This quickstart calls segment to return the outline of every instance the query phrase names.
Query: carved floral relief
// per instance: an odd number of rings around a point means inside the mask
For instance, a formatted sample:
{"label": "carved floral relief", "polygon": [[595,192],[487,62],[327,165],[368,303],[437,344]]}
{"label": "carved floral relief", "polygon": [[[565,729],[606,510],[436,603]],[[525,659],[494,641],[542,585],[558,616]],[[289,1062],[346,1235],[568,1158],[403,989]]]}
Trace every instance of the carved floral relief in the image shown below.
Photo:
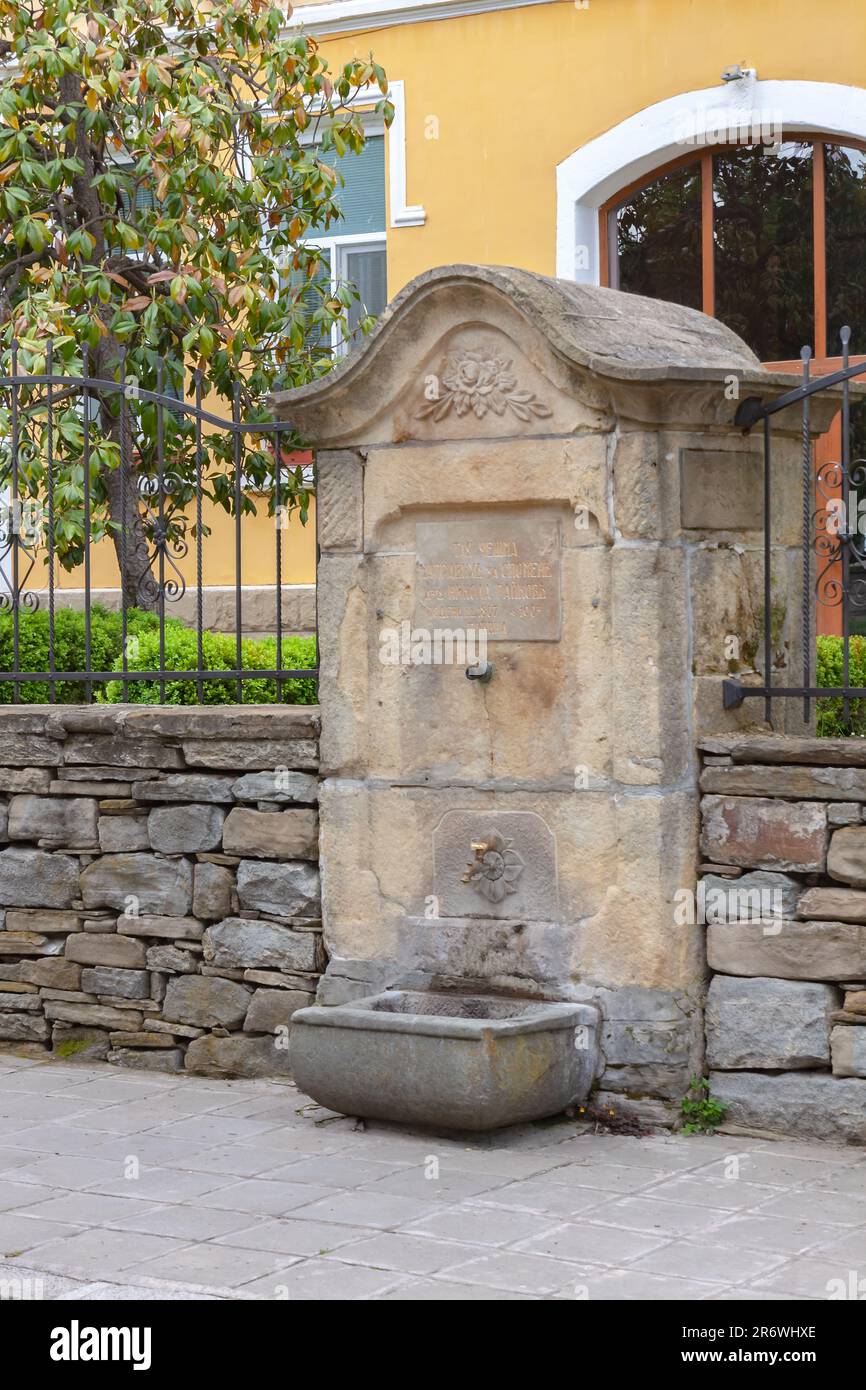
{"label": "carved floral relief", "polygon": [[464,349],[445,358],[435,398],[426,400],[415,412],[415,419],[443,420],[453,407],[455,414],[462,417],[471,411],[478,419],[482,419],[490,412],[501,417],[510,412],[525,423],[534,417],[545,418],[553,413],[532,391],[518,386],[517,378],[511,369],[511,361],[482,349]]}
{"label": "carved floral relief", "polygon": [[497,903],[517,891],[516,885],[525,868],[524,860],[518,852],[511,848],[512,841],[493,831],[483,840],[471,844],[474,856],[468,865],[462,881],[469,884],[488,901]]}

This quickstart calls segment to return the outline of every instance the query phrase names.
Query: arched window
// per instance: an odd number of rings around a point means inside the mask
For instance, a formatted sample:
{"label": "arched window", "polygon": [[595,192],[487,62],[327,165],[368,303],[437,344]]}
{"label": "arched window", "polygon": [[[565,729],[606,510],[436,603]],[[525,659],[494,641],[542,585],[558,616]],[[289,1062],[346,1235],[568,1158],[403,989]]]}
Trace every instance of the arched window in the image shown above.
{"label": "arched window", "polygon": [[[800,348],[812,347],[816,375],[838,366],[840,327],[851,326],[853,354],[866,355],[866,145],[822,136],[797,136],[775,145],[724,145],[682,157],[619,193],[601,209],[602,284],[703,309],[739,333],[767,366],[800,371]],[[841,457],[841,420],[839,416],[816,444],[815,461],[818,470]],[[866,458],[866,405],[856,401],[851,406],[851,457]],[[841,632],[842,610],[818,603],[818,632]],[[866,609],[850,609],[851,631],[866,633]]]}
{"label": "arched window", "polygon": [[797,361],[802,345],[809,344],[819,360],[838,353],[838,329],[847,322],[852,328],[852,346],[866,351],[866,146],[819,136],[798,136],[774,145],[726,145],[685,156],[618,194],[601,209],[602,282],[627,290],[691,305],[719,318],[742,336],[765,363]]}

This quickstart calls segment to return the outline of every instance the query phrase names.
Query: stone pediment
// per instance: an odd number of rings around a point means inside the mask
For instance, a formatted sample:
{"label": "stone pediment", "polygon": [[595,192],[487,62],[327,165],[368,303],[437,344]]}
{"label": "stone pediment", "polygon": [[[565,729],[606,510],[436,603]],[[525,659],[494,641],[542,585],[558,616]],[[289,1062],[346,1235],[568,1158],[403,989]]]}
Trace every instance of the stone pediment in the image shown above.
{"label": "stone pediment", "polygon": [[415,279],[393,300],[368,338],[321,380],[274,396],[277,412],[320,448],[338,447],[346,442],[397,443],[413,440],[504,437],[608,427],[611,393],[604,385],[716,383],[732,373],[750,389],[762,390],[791,380],[767,374],[742,340],[720,322],[689,308],[616,291],[558,280],[511,268],[456,265],[434,269]]}

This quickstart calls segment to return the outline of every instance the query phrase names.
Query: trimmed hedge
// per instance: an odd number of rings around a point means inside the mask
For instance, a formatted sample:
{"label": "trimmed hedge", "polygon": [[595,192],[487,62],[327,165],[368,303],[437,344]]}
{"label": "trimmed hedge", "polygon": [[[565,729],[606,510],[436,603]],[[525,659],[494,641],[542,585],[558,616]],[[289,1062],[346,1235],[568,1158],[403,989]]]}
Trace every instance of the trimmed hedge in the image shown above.
{"label": "trimmed hedge", "polygon": [[[850,701],[850,718],[844,721],[843,699],[839,698],[818,700],[816,729],[818,736],[827,737],[865,736],[866,732],[866,700],[860,699]],[[828,688],[842,685],[842,638],[837,636],[818,636],[817,641],[816,684]],[[849,686],[866,688],[866,636],[851,636],[849,648]]]}
{"label": "trimmed hedge", "polygon": [[[136,681],[129,684],[129,703],[191,705],[200,704],[196,680],[166,682],[164,699],[157,681]],[[197,633],[177,623],[165,632],[165,670],[194,670],[197,665]],[[204,632],[202,638],[204,668],[212,670],[235,669],[237,657],[235,638],[223,634]],[[275,638],[242,639],[242,665],[244,670],[275,669],[277,655]],[[308,668],[316,665],[315,639],[310,637],[288,637],[282,641],[282,663],[285,668]],[[159,668],[159,628],[139,634],[135,651],[126,662],[128,670],[153,670]],[[316,678],[290,678],[282,682],[281,703],[312,704],[318,699]],[[237,681],[211,679],[202,681],[202,704],[237,704]],[[276,703],[276,680],[264,678],[250,678],[243,681],[243,704]],[[102,700],[115,703],[124,702],[122,682],[115,681],[107,684]],[[118,657],[113,669],[120,670],[123,662]]]}
{"label": "trimmed hedge", "polygon": [[[120,614],[95,604],[91,611],[91,670],[122,671],[122,627]],[[127,667],[130,671],[156,669],[159,664],[159,624],[157,615],[132,609],[127,614],[128,651]],[[83,671],[85,667],[85,632],[84,613],[60,607],[55,612],[55,670]],[[47,671],[49,663],[49,627],[48,612],[19,612],[19,670],[37,672]],[[197,634],[172,617],[165,621],[166,669],[193,670],[197,663]],[[204,667],[216,670],[235,668],[235,638],[207,632],[203,633]],[[267,669],[276,667],[276,640],[272,638],[242,641],[243,669]],[[285,638],[283,642],[283,665],[304,669],[316,665],[315,638]],[[304,704],[316,703],[317,693],[315,678],[284,680],[280,702]],[[276,703],[276,681],[254,678],[243,682],[243,703]],[[203,681],[204,704],[232,704],[237,702],[235,681]],[[11,613],[0,612],[0,671],[13,669],[13,621]],[[198,704],[196,680],[167,682],[165,704]],[[128,703],[160,703],[159,683],[151,681],[129,682]],[[66,704],[85,702],[84,682],[59,681],[56,686],[56,702]],[[93,682],[96,702],[124,702],[121,681]],[[49,682],[37,681],[20,685],[22,703],[48,703]],[[0,682],[0,703],[12,703],[13,689],[10,682]]]}

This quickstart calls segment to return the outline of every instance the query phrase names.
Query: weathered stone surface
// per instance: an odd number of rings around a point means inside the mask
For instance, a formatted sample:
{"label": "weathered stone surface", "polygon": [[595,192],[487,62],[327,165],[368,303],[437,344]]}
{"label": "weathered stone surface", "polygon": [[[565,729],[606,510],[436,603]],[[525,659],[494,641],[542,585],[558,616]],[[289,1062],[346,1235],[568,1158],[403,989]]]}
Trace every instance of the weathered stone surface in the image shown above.
{"label": "weathered stone surface", "polygon": [[618,989],[600,989],[586,986],[580,988],[581,997],[597,1005],[602,1010],[601,1047],[604,1060],[603,1083],[608,1089],[619,1091],[642,1090],[667,1096],[682,1093],[683,1078],[694,1066],[700,1044],[700,1015],[693,1001],[684,993],[629,985]]}
{"label": "weathered stone surface", "polygon": [[103,1028],[118,1031],[140,1031],[142,1026],[142,1013],[132,1009],[128,1010],[92,1004],[80,1004],[46,1000],[44,1006],[46,1018],[63,1022]]}
{"label": "weathered stone surface", "polygon": [[717,975],[711,980],[706,1007],[707,1061],[711,1068],[753,1070],[758,1069],[783,1070],[827,1066],[830,1056],[830,1016],[840,1003],[840,991],[831,985],[766,978],[741,978]]}
{"label": "weathered stone surface", "polygon": [[146,958],[147,967],[152,970],[183,974],[196,973],[198,968],[198,958],[183,950],[171,945],[159,945],[147,949]]}
{"label": "weathered stone surface", "polygon": [[866,1078],[866,1029],[854,1026],[836,1025],[831,1032],[832,1070],[834,1076]]}
{"label": "weathered stone surface", "polygon": [[755,797],[729,797],[710,795],[703,797],[701,847],[704,854],[718,862],[743,866],[806,872],[824,870],[827,831],[825,806],[813,801],[787,802]]}
{"label": "weathered stone surface", "polygon": [[10,803],[8,833],[11,840],[37,840],[48,847],[72,846],[84,848],[98,848],[97,819],[97,802],[93,799],[79,796],[58,798],[25,794],[13,797]]}
{"label": "weathered stone surface", "polygon": [[700,776],[701,791],[727,796],[765,796],[841,802],[845,800],[866,802],[866,768],[815,767],[783,765],[738,764],[727,767],[706,767]]}
{"label": "weathered stone surface", "polygon": [[110,1047],[108,1032],[104,1029],[85,1027],[56,1021],[51,1029],[52,1051],[65,1062],[82,1062],[105,1061]]}
{"label": "weathered stone surface", "polygon": [[201,922],[191,917],[178,917],[143,914],[139,916],[121,916],[117,922],[117,931],[121,936],[152,937],[182,941],[195,941],[200,939],[204,928]]}
{"label": "weathered stone surface", "polygon": [[117,1032],[108,1034],[112,1045],[133,1048],[143,1048],[170,1049],[174,1044],[171,1035],[165,1032],[149,1031],[151,1020],[148,1018],[148,1027],[140,1032]]}
{"label": "weathered stone surface", "polygon": [[845,992],[844,1005],[844,1009],[849,1012],[866,1015],[866,990],[859,990],[853,991],[849,990]]}
{"label": "weathered stone surface", "polygon": [[79,867],[77,860],[67,855],[48,853],[42,850],[9,848],[0,852],[0,905],[47,908],[65,908],[70,906],[78,895]]}
{"label": "weathered stone surface", "polygon": [[219,920],[230,915],[233,910],[233,895],[235,884],[234,876],[228,868],[208,863],[197,863],[194,869],[193,904],[193,912],[196,917],[208,921]]}
{"label": "weathered stone surface", "polygon": [[866,887],[866,825],[857,827],[844,827],[832,832],[827,859],[827,873],[834,879],[862,888]]}
{"label": "weathered stone surface", "polygon": [[201,1037],[190,1042],[185,1058],[186,1070],[200,1074],[218,1076],[262,1077],[290,1074],[288,1049],[276,1045],[285,1040],[280,1037],[260,1037],[246,1036],[218,1037],[210,1035]]}
{"label": "weathered stone surface", "polygon": [[710,1089],[713,1096],[727,1104],[726,1123],[796,1137],[862,1144],[866,1143],[866,1081],[837,1078],[827,1073],[811,1071],[777,1074],[715,1071],[710,1074]]}
{"label": "weathered stone surface", "polygon": [[139,738],[129,739],[118,733],[73,735],[63,745],[63,762],[67,765],[101,765],[106,767],[175,769],[184,766],[180,751],[158,739]]}
{"label": "weathered stone surface", "polygon": [[110,815],[99,817],[98,830],[100,849],[105,853],[130,852],[149,849],[150,845],[146,818],[142,817]]}
{"label": "weathered stone surface", "polygon": [[107,781],[72,781],[64,779],[50,780],[46,790],[53,796],[88,796],[103,799],[114,798],[130,798],[131,782]]}
{"label": "weathered stone surface", "polygon": [[[144,853],[104,855],[85,868],[81,875],[81,891],[85,908],[113,907],[125,911],[132,900],[139,913],[183,917],[190,910],[192,893],[192,868],[185,859],[167,859]],[[0,854],[0,878],[2,878],[2,854]]]}
{"label": "weathered stone surface", "polygon": [[[40,1013],[42,1006],[38,993],[8,992],[0,986],[0,1012],[13,1010],[28,1013]],[[258,1031],[266,1031],[262,1029]]]}
{"label": "weathered stone surface", "polygon": [[856,802],[830,802],[827,807],[828,823],[830,826],[856,824],[862,820],[863,807]]}
{"label": "weathered stone surface", "polygon": [[318,798],[318,778],[310,774],[289,770],[284,767],[271,770],[246,774],[232,783],[232,794],[236,800],[255,802],[262,800],[287,803],[298,803],[315,804]]}
{"label": "weathered stone surface", "polygon": [[801,883],[789,875],[757,870],[734,879],[708,874],[700,881],[698,891],[698,905],[702,908],[703,920],[710,922],[753,920],[773,917],[792,918],[795,914],[802,890]]}
{"label": "weathered stone surface", "polygon": [[214,965],[243,968],[275,968],[290,971],[305,971],[315,969],[315,939],[309,934],[296,933],[286,927],[262,920],[231,918],[206,929],[203,940],[205,960]]}
{"label": "weathered stone surface", "polygon": [[166,854],[189,853],[211,850],[220,846],[225,811],[210,803],[191,803],[152,809],[148,817],[148,833],[152,849]]}
{"label": "weathered stone surface", "polygon": [[251,990],[242,984],[217,977],[194,976],[188,975],[171,978],[168,983],[162,1010],[163,1017],[167,1020],[207,1027],[218,1025],[228,1028],[237,1027],[242,1023],[250,1002]]}
{"label": "weathered stone surface", "polygon": [[819,887],[806,889],[800,897],[796,914],[800,918],[855,922],[866,924],[866,893],[848,888]]}
{"label": "weathered stone surface", "polygon": [[44,1016],[28,1013],[14,1013],[2,1012],[0,1016],[0,1039],[11,1041],[46,1041],[50,1035],[50,1027]]}
{"label": "weathered stone surface", "polygon": [[100,934],[78,933],[67,938],[65,952],[67,960],[90,966],[100,966],[124,969],[142,969],[146,962],[146,951],[143,943],[132,938],[111,933]]}
{"label": "weathered stone surface", "polygon": [[135,789],[136,800],[150,802],[174,802],[229,803],[233,801],[233,782],[231,777],[200,773],[174,773],[156,781],[139,783]]}
{"label": "weathered stone surface", "polygon": [[[201,739],[217,743],[273,739],[314,739],[319,732],[320,720],[318,706],[275,704],[245,708],[240,719],[237,707],[217,706],[140,706],[129,708],[122,715],[123,727],[137,737],[143,734],[179,739]],[[231,598],[230,614],[234,616],[234,588],[223,591]],[[208,587],[206,595],[215,592]]]}
{"label": "weathered stone surface", "polygon": [[47,934],[73,932],[79,930],[80,918],[76,913],[68,911],[33,908],[10,909],[6,912],[5,921],[6,931],[19,932],[35,932]]}
{"label": "weathered stone surface", "polygon": [[80,986],[82,966],[65,958],[44,958],[37,960],[29,960],[21,963],[20,972],[21,979],[38,986],[69,990],[77,990]]}
{"label": "weathered stone surface", "polygon": [[5,931],[0,933],[0,956],[9,957],[18,955],[31,956],[58,956],[64,953],[64,938],[60,936],[48,936],[33,932],[15,932]]}
{"label": "weathered stone surface", "polygon": [[[65,783],[82,783],[97,782],[102,789],[113,784],[118,777],[117,767],[102,767],[90,764],[82,767],[66,766],[59,770],[58,779]],[[123,770],[123,785],[128,785],[136,781],[150,781],[160,776],[156,769],[143,766],[133,766]],[[101,790],[101,794],[106,797],[122,794]],[[129,796],[129,790],[122,795]]]}
{"label": "weathered stone surface", "polygon": [[250,983],[271,988],[294,989],[303,992],[314,993],[320,977],[315,973],[283,973],[273,970],[244,969],[243,974],[243,979]]}
{"label": "weathered stone surface", "polygon": [[764,976],[795,980],[838,981],[857,977],[866,973],[866,927],[847,923],[827,922],[774,921],[767,923],[735,923],[723,925],[710,925],[707,929],[707,952],[710,968],[723,974],[756,977]]}
{"label": "weathered stone surface", "polygon": [[36,985],[9,978],[0,971],[0,988],[5,993],[20,993],[22,994],[38,992]]}
{"label": "weathered stone surface", "polygon": [[11,794],[16,793],[39,793],[48,792],[51,784],[51,772],[46,768],[16,768],[0,767],[0,791]]}
{"label": "weathered stone surface", "polygon": [[735,763],[812,764],[819,767],[830,766],[866,768],[866,741],[861,739],[843,738],[839,739],[784,735],[748,735],[739,737],[735,735],[728,745],[728,750]]}
{"label": "weathered stone surface", "polygon": [[346,549],[359,550],[363,545],[363,458],[357,450],[327,451],[318,461],[317,484],[317,498],[319,541],[322,550]]}
{"label": "weathered stone surface", "polygon": [[61,760],[61,746],[56,740],[31,734],[19,735],[9,732],[4,727],[0,732],[0,762],[7,768],[17,767],[26,769],[56,766]]}
{"label": "weathered stone surface", "polygon": [[316,860],[318,856],[318,818],[314,810],[300,809],[277,812],[261,812],[243,807],[235,807],[227,816],[223,830],[223,846],[227,852],[256,858],[282,860]]}
{"label": "weathered stone surface", "polygon": [[182,1049],[150,1050],[140,1050],[140,1045],[128,1048],[114,1047],[105,1058],[107,1062],[138,1070],[178,1072],[184,1070],[184,1055]]}
{"label": "weathered stone surface", "polygon": [[314,994],[294,990],[274,989],[258,989],[255,993],[249,1007],[244,1024],[244,1031],[256,1033],[276,1033],[278,1029],[288,1027],[292,1014],[298,1009],[312,1005],[314,1001]]}
{"label": "weathered stone surface", "polygon": [[82,970],[81,986],[83,990],[98,995],[114,995],[133,1000],[148,999],[150,991],[150,976],[147,970],[120,969],[107,967],[96,967]]}
{"label": "weathered stone surface", "polygon": [[154,1032],[170,1035],[175,1038],[184,1038],[188,1039],[200,1036],[204,1030],[200,1028],[171,1021],[171,1022],[159,1019],[148,1018],[148,1028]]}
{"label": "weathered stone surface", "polygon": [[230,742],[213,739],[190,739],[183,742],[183,754],[188,765],[233,771],[271,769],[279,767],[315,771],[318,766],[318,745],[315,740],[302,738],[281,740],[232,738]]}
{"label": "weathered stone surface", "polygon": [[44,987],[39,990],[40,998],[72,1002],[93,1003],[106,1002],[93,994],[82,990],[62,989]]}
{"label": "weathered stone surface", "polygon": [[238,898],[241,909],[264,912],[276,916],[318,918],[321,913],[319,871],[310,863],[283,863],[243,860],[238,867],[237,886]]}

